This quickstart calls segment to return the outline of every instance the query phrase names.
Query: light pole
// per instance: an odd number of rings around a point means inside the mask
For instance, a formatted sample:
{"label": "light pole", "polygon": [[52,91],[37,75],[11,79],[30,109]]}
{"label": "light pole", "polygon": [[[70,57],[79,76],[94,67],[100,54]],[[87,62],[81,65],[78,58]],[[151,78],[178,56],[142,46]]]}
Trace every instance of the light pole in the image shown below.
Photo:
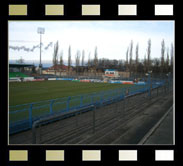
{"label": "light pole", "polygon": [[45,33],[45,29],[40,27],[38,27],[37,32],[39,35],[40,33],[40,62],[39,66],[40,72],[40,76],[42,74],[42,70],[41,57],[41,53],[42,49],[41,51],[42,40],[42,36],[41,35]]}

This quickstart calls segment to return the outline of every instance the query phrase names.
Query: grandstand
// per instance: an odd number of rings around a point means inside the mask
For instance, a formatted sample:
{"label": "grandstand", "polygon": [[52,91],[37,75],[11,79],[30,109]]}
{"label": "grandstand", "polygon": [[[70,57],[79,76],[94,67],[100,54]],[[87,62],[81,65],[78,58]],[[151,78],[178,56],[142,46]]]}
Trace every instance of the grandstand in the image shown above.
{"label": "grandstand", "polygon": [[25,78],[23,77],[27,77],[29,76],[25,74],[20,72],[9,72],[9,78],[12,79],[10,78],[20,77]]}
{"label": "grandstand", "polygon": [[[9,64],[9,81],[22,81],[20,80],[29,78],[30,80],[30,76],[29,76],[32,71],[32,68],[35,66],[31,64]],[[32,80],[32,77],[31,78]]]}

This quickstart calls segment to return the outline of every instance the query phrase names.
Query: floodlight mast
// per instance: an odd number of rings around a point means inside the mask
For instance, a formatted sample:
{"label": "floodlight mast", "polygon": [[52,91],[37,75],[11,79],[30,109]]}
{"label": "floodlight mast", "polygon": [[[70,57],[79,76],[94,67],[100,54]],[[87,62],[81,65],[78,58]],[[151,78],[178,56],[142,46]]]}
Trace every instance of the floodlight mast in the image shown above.
{"label": "floodlight mast", "polygon": [[38,27],[37,32],[39,35],[40,33],[40,62],[39,66],[40,72],[40,76],[42,73],[42,66],[41,59],[41,55],[42,49],[41,51],[42,41],[42,36],[41,35],[45,33],[45,29],[40,27]]}

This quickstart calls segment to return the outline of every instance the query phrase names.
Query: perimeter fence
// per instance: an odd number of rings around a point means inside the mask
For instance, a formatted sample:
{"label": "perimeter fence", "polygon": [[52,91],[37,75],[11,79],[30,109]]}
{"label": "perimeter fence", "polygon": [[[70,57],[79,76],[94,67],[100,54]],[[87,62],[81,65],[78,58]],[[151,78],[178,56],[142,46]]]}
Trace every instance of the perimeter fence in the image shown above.
{"label": "perimeter fence", "polygon": [[[63,98],[59,98],[50,100],[25,104],[13,106],[9,106],[9,134],[12,134],[20,132],[26,130],[31,129],[34,122],[45,117],[52,116],[58,114],[65,114],[65,118],[69,117],[66,113],[92,105],[96,107],[102,107],[106,105],[124,100],[125,96],[128,95],[132,95],[140,93],[148,92],[149,96],[151,95],[151,90],[156,88],[159,87],[169,87],[170,83],[168,81],[168,83],[164,80],[152,80],[150,84],[148,82],[144,85],[134,85],[130,87],[126,88],[120,88],[112,90],[98,92],[89,94],[85,94],[76,96],[71,96]],[[70,117],[73,114],[69,114]]]}

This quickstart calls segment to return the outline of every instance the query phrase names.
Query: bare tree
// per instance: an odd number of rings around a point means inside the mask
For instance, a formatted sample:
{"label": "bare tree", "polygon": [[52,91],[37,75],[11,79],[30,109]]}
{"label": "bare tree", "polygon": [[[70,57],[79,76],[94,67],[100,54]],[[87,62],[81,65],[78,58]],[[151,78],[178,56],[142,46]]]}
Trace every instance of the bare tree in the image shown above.
{"label": "bare tree", "polygon": [[169,72],[169,61],[170,63],[169,56],[169,48],[167,48],[167,52],[166,65],[166,72]]}
{"label": "bare tree", "polygon": [[162,74],[164,71],[164,65],[165,61],[164,63],[165,59],[164,61],[165,49],[165,45],[164,38],[161,43],[161,70]]}
{"label": "bare tree", "polygon": [[129,48],[128,46],[126,53],[126,62],[125,67],[126,65],[126,71],[128,71],[128,58]]}
{"label": "bare tree", "polygon": [[151,39],[148,40],[147,54],[147,69],[148,71],[151,70],[151,59],[150,54],[151,56]]}
{"label": "bare tree", "polygon": [[68,71],[70,74],[71,65],[72,61],[71,60],[71,46],[69,46],[68,53]]}
{"label": "bare tree", "polygon": [[77,74],[79,69],[80,63],[80,51],[77,51],[75,58],[76,68],[76,72]]}
{"label": "bare tree", "polygon": [[63,51],[61,51],[60,56],[60,62],[59,60],[60,64],[60,75],[61,77],[61,72],[63,65]]}
{"label": "bare tree", "polygon": [[130,46],[130,50],[129,54],[130,58],[129,66],[130,70],[130,75],[131,77],[132,68],[132,64],[133,50],[133,41],[131,40]]}
{"label": "bare tree", "polygon": [[84,61],[85,55],[85,51],[83,49],[82,54],[82,62],[81,66],[84,66]]}
{"label": "bare tree", "polygon": [[88,59],[88,65],[87,63],[88,67],[88,70],[90,70],[91,65],[91,61],[90,56],[91,52],[89,52]]}
{"label": "bare tree", "polygon": [[95,75],[98,67],[98,60],[97,47],[95,48],[94,57],[94,63],[95,73]]}
{"label": "bare tree", "polygon": [[21,56],[20,59],[19,59],[15,61],[19,64],[23,64],[24,62],[24,60]]}
{"label": "bare tree", "polygon": [[84,61],[85,55],[85,51],[83,49],[82,54],[82,60],[81,64],[82,68],[82,72],[84,72]]}
{"label": "bare tree", "polygon": [[153,66],[153,73],[160,73],[160,63],[161,63],[159,58],[155,58],[151,61],[153,62],[152,68]]}
{"label": "bare tree", "polygon": [[139,52],[138,54],[139,50],[139,45],[137,43],[136,48],[136,55],[135,68],[136,73],[137,75],[137,71],[139,60]]}
{"label": "bare tree", "polygon": [[147,71],[147,64],[146,53],[144,56],[144,73],[148,72]]}
{"label": "bare tree", "polygon": [[33,62],[32,73],[33,74],[37,73],[36,72],[36,68]]}
{"label": "bare tree", "polygon": [[54,46],[53,59],[53,63],[55,75],[56,75],[56,68],[58,64],[58,55],[59,45],[58,40]]}
{"label": "bare tree", "polygon": [[173,59],[174,51],[173,44],[171,44],[170,58],[170,69],[172,73],[173,71]]}

